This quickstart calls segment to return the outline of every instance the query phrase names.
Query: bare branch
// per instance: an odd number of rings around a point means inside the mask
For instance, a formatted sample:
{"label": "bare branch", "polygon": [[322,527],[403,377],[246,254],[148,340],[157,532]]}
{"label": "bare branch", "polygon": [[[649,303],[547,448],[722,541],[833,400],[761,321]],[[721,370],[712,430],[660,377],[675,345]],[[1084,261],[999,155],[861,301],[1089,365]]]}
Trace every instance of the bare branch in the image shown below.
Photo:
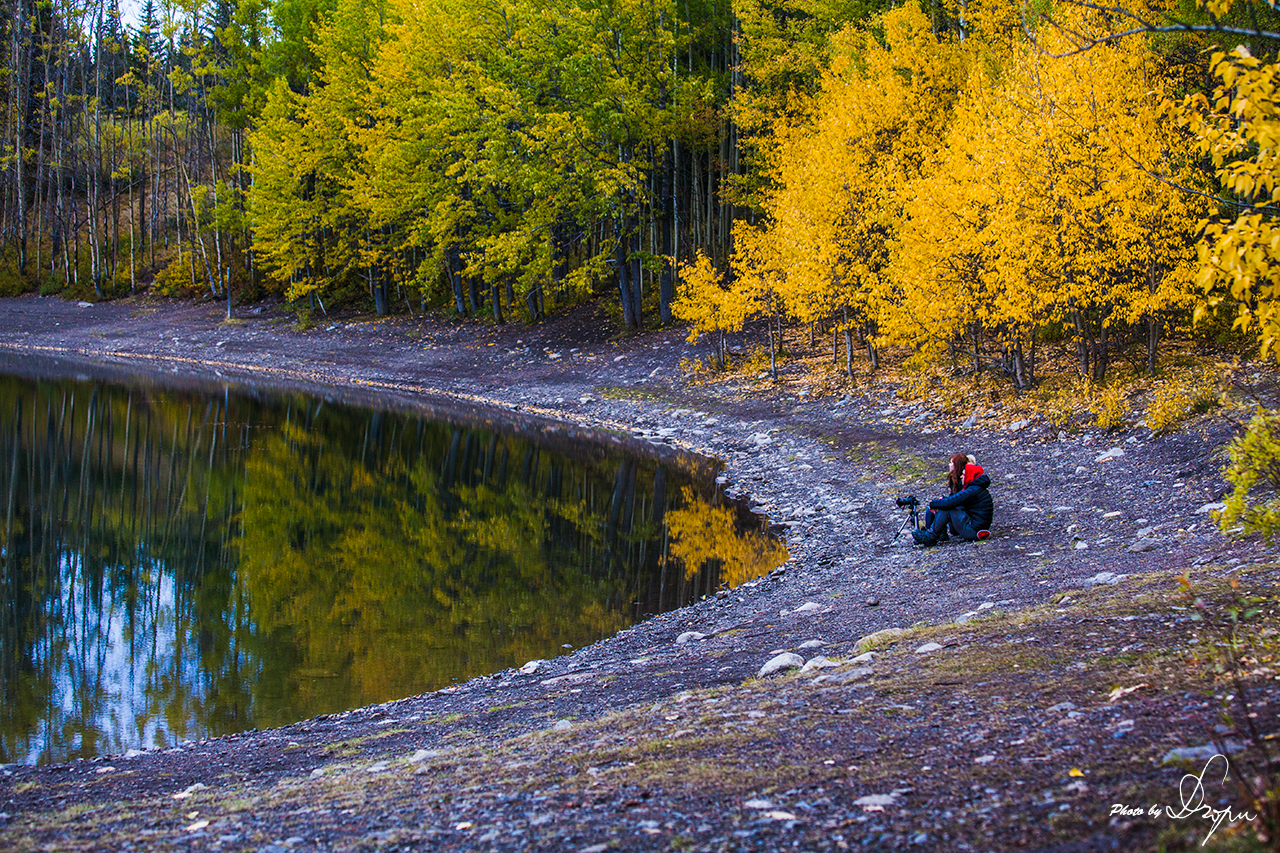
{"label": "bare branch", "polygon": [[1218,34],[1270,40],[1280,42],[1280,33],[1262,29],[1233,26],[1222,23],[1216,16],[1210,15],[1208,23],[1197,23],[1170,17],[1166,23],[1159,23],[1147,19],[1131,9],[1121,6],[1088,2],[1084,0],[1065,0],[1069,5],[1107,15],[1126,23],[1125,28],[1100,36],[1093,36],[1073,31],[1048,14],[1040,14],[1039,19],[1065,34],[1077,45],[1074,49],[1059,53],[1050,52],[1043,49],[1029,25],[1024,11],[1023,30],[1032,43],[1046,55],[1056,59],[1080,54],[1096,47],[1137,35],[1161,33]]}

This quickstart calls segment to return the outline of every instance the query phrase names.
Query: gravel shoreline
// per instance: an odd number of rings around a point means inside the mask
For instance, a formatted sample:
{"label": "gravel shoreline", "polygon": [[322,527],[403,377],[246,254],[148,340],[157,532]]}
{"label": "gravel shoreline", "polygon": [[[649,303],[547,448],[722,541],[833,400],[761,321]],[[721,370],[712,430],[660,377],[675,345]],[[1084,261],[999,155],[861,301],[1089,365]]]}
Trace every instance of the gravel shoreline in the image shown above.
{"label": "gravel shoreline", "polygon": [[[1175,678],[1123,700],[1151,703],[1099,738],[1126,755],[1106,771],[1059,744],[1061,760],[1001,759],[1036,739],[998,735],[1016,720],[1053,721],[1053,737],[1072,738],[1086,757],[1101,748],[1058,721],[1062,701],[1087,718],[1091,707],[1073,692],[1103,689],[1088,679],[1152,660],[1070,668],[1097,650],[1063,619],[1100,619],[1130,645],[1169,630],[1170,642],[1194,631],[1175,611],[1173,575],[1249,577],[1249,583],[1273,583],[1275,552],[1256,539],[1224,540],[1203,510],[1222,494],[1219,449],[1234,427],[1211,415],[1166,438],[1139,431],[1059,439],[1042,428],[1003,429],[997,412],[973,430],[901,400],[881,384],[823,397],[798,382],[689,385],[679,361],[698,352],[668,330],[612,342],[595,308],[538,327],[451,325],[427,318],[342,319],[297,332],[279,308],[260,305],[226,324],[220,306],[137,301],[83,306],[47,299],[0,300],[0,368],[44,371],[33,356],[74,373],[152,373],[168,382],[230,381],[313,390],[356,402],[373,401],[555,437],[594,432],[650,454],[695,454],[722,460],[726,489],[749,500],[783,531],[792,559],[769,576],[547,662],[531,673],[507,670],[438,692],[297,724],[137,755],[45,768],[5,767],[0,843],[20,849],[567,849],[848,849],[1091,849],[1117,842],[1143,849],[1176,828],[1157,820],[1115,821],[1109,811],[1120,791],[1176,790],[1181,771],[1158,761],[1171,748],[1204,744],[1210,712]],[[900,521],[893,496],[938,492],[936,469],[957,448],[975,454],[992,475],[998,515],[992,540],[921,551],[891,538]],[[903,639],[881,634],[874,660],[755,681],[755,675],[777,652],[847,662],[859,654],[858,639],[892,628],[914,629]],[[1005,649],[1053,648],[1019,663],[994,663],[994,635]],[[924,744],[948,744],[946,762],[930,758]],[[1157,613],[1168,617],[1155,632],[1136,631]],[[1006,810],[976,817],[993,799]],[[1045,691],[1077,696],[1050,703]]]}

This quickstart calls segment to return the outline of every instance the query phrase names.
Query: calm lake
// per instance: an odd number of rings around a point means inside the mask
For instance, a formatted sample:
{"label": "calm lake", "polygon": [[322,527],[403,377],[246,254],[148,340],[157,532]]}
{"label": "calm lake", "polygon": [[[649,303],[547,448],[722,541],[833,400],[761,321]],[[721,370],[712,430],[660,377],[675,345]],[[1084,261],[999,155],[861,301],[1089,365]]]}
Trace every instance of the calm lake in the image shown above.
{"label": "calm lake", "polygon": [[212,393],[69,380],[37,381],[0,375],[0,682],[4,712],[0,727],[0,762],[47,763],[175,744],[184,740],[266,727],[411,695],[592,643],[642,619],[767,572],[786,556],[739,507],[721,505],[711,476],[628,455],[600,442],[550,448],[513,434],[428,420],[418,415],[358,408],[293,394],[266,395],[226,389]]}

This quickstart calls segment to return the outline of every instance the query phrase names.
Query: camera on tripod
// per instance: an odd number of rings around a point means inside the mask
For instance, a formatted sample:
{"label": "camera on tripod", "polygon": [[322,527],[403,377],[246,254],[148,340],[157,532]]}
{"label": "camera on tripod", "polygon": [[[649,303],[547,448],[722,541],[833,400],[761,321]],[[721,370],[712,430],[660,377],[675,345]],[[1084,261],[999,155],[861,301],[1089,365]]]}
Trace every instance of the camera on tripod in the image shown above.
{"label": "camera on tripod", "polygon": [[898,508],[906,508],[907,512],[907,518],[903,520],[902,525],[894,536],[895,541],[909,524],[915,529],[920,528],[919,513],[920,502],[915,495],[904,495],[896,498],[895,502]]}

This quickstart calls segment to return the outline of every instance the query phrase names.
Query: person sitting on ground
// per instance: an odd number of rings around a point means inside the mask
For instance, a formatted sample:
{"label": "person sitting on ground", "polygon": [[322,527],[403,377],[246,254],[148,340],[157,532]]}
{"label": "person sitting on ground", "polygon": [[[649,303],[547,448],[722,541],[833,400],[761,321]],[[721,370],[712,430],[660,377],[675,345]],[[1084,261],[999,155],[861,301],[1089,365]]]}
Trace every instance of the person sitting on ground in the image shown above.
{"label": "person sitting on ground", "polygon": [[951,495],[930,501],[924,528],[913,530],[913,537],[916,543],[923,546],[932,546],[949,538],[948,532],[968,542],[987,538],[993,516],[994,504],[988,490],[990,479],[969,455],[959,453],[951,456],[948,478]]}

